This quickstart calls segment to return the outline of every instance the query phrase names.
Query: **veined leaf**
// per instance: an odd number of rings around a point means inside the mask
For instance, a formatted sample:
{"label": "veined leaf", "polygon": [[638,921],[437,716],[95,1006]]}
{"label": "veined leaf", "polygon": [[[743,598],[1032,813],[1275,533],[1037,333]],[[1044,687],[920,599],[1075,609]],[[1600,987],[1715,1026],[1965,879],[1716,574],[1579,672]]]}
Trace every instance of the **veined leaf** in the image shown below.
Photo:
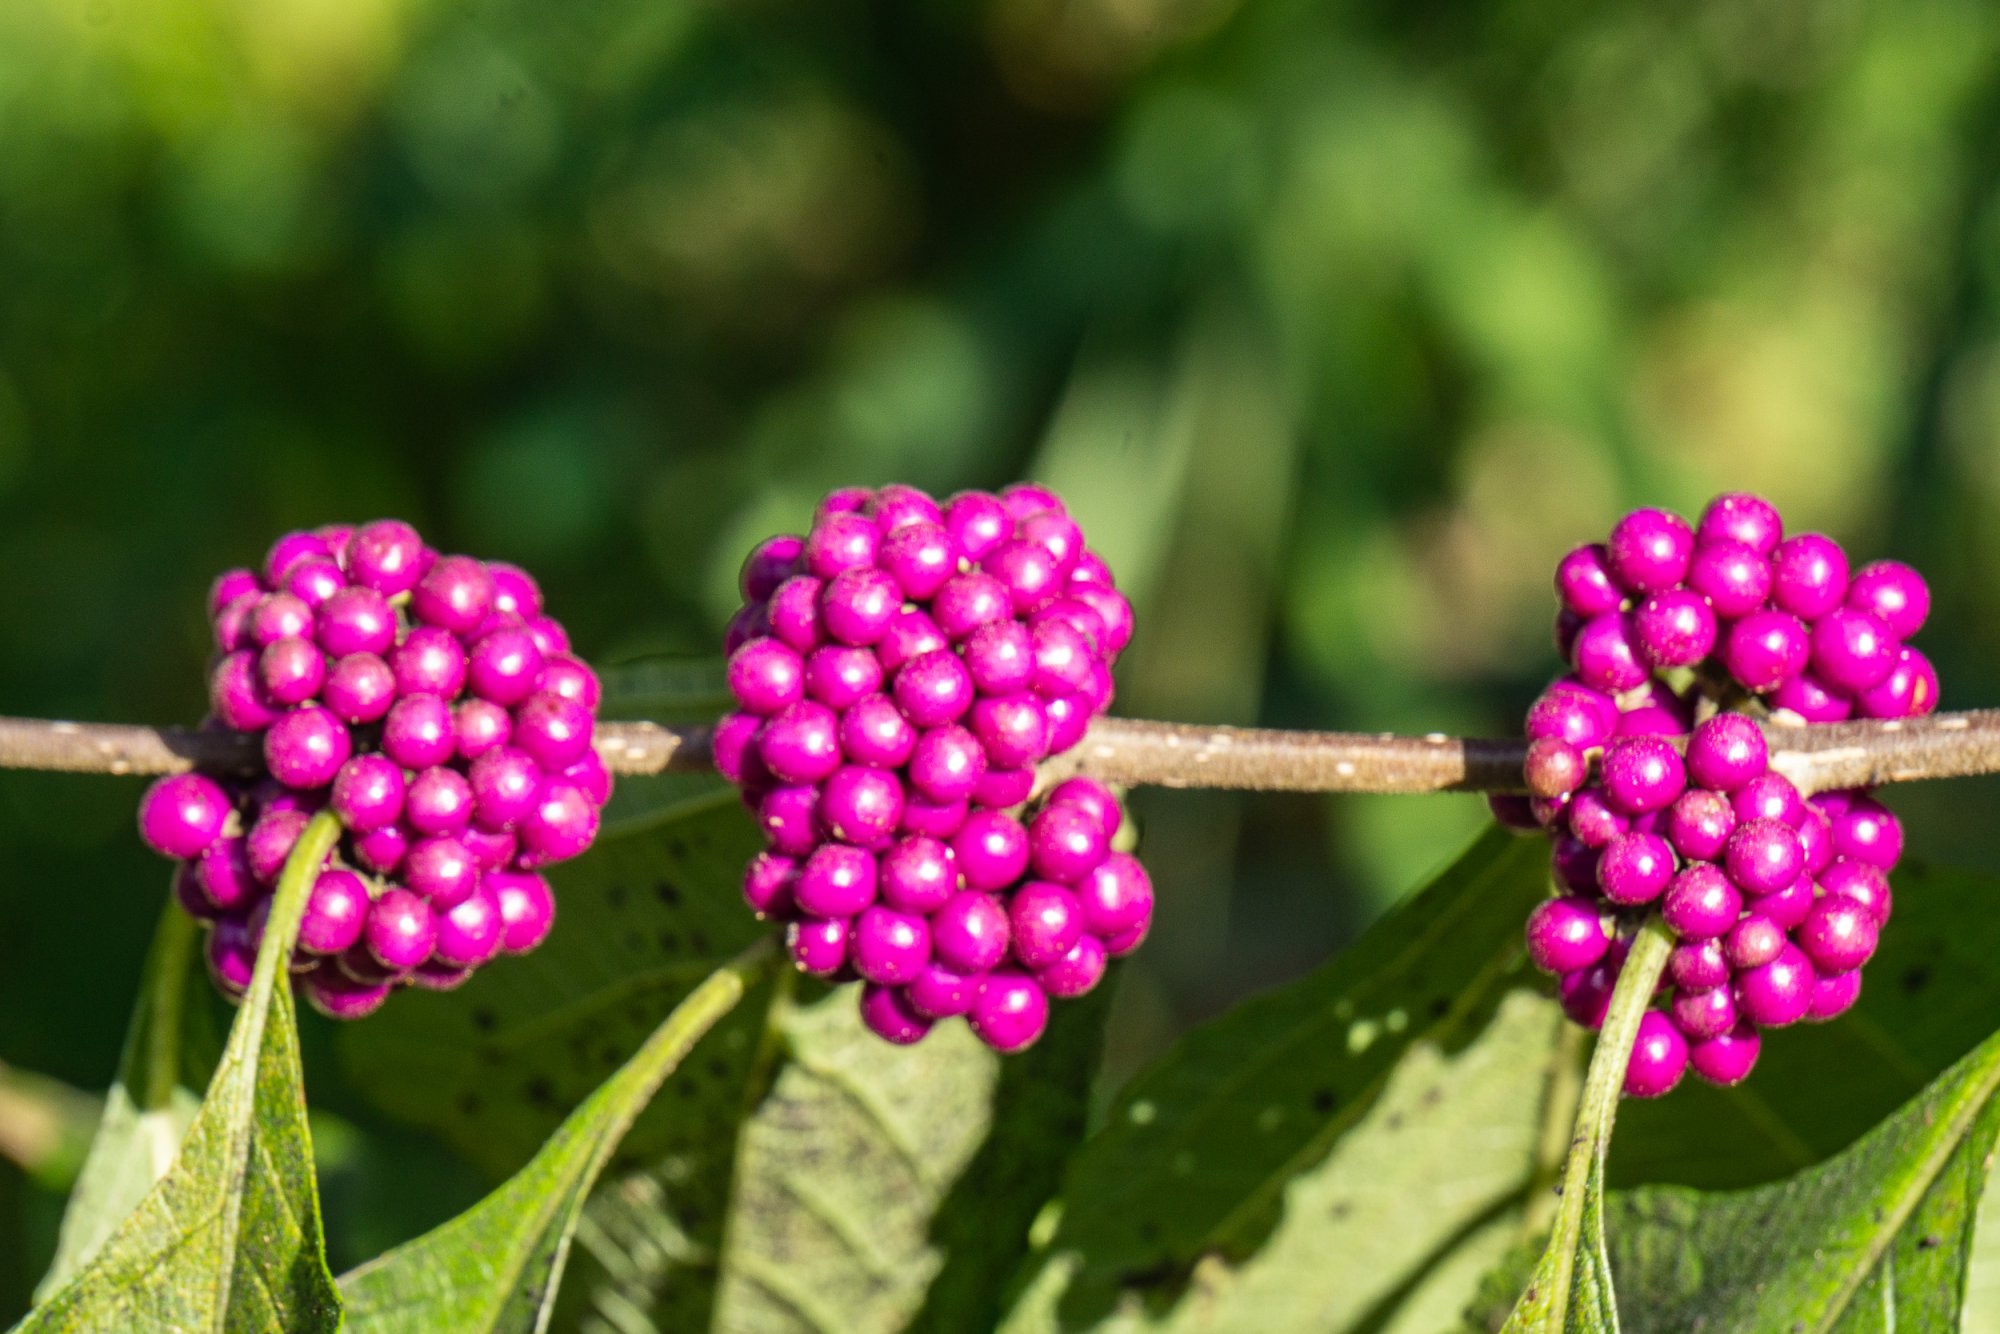
{"label": "veined leaf", "polygon": [[[1384,1328],[1402,1312],[1420,1308],[1450,1317],[1486,1265],[1518,1235],[1518,1214],[1546,1154],[1541,1147],[1550,1104],[1566,1119],[1571,1068],[1561,1057],[1555,1006],[1523,989],[1521,923],[1546,888],[1546,846],[1494,830],[1330,965],[1193,1031],[1120,1097],[1104,1129],[1086,1144],[1063,1182],[1060,1220],[1023,1284],[1005,1328],[1022,1331],[1095,1325],[1114,1318],[1199,1328]],[[1376,1189],[1385,1154],[1399,1155],[1390,1186]],[[1451,1286],[1430,1286],[1448,1271]]]}
{"label": "veined leaf", "polygon": [[200,988],[199,927],[170,900],[148,954],[117,1077],[106,1096],[102,1116],[64,1213],[56,1255],[36,1294],[44,1300],[83,1267],[174,1162],[200,1101],[199,1091],[214,1069],[214,1040],[199,990],[190,995],[190,979]]}
{"label": "veined leaf", "polygon": [[1961,1060],[1907,1106],[1840,1154],[1787,1180],[1749,1190],[1710,1195],[1671,1186],[1613,1194],[1608,1210],[1620,1309],[1629,1331],[1766,1330],[1818,1334],[1824,1332],[1957,1329],[1976,1215],[2000,1125],[2000,1035]]}
{"label": "veined leaf", "polygon": [[227,1330],[332,1331],[340,1321],[340,1302],[325,1262],[313,1158],[306,1121],[291,994],[286,970],[307,892],[341,830],[337,817],[324,812],[309,823],[279,881],[250,988],[238,1010],[224,1054],[174,1165],[102,1244],[88,1264],[26,1318],[24,1331]]}
{"label": "veined leaf", "polygon": [[348,1302],[346,1329],[356,1334],[511,1334],[546,1329],[574,1230],[588,1194],[624,1133],[693,1047],[737,1002],[773,953],[768,936],[735,961],[716,971],[682,1001],[629,1061],[577,1108],[528,1164],[499,1189],[461,1216],[345,1276],[341,1283]]}

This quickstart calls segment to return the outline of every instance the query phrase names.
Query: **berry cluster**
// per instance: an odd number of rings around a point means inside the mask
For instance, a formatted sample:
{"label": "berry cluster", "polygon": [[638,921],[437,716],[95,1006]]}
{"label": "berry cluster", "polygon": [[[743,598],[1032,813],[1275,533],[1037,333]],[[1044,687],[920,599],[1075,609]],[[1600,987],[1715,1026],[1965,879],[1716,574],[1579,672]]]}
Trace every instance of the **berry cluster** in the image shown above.
{"label": "berry cluster", "polygon": [[845,489],[825,498],[808,535],[771,538],[751,553],[741,575],[745,605],[728,628],[728,683],[741,709],[720,721],[714,740],[715,763],[757,815],[769,846],[747,870],[744,896],[760,917],[787,923],[788,950],[801,971],[831,979],[862,979],[861,1014],[871,1030],[893,1043],[918,1042],[937,1020],[960,1015],[994,1049],[1016,1052],[1037,1040],[1047,1020],[1048,997],[1076,997],[1096,986],[1109,958],[1135,949],[1151,925],[1152,887],[1137,859],[1111,849],[1124,818],[1114,794],[1094,781],[1073,778],[1052,790],[1031,817],[1015,813],[1034,793],[1037,763],[1074,746],[1112,698],[1112,664],[1132,634],[1131,608],[1054,493],[1026,485],[935,501],[915,488]]}
{"label": "berry cluster", "polygon": [[1526,928],[1531,961],[1557,977],[1564,1012],[1586,1027],[1600,1026],[1634,932],[1654,910],[1677,937],[1660,1008],[1645,1013],[1627,1072],[1626,1092],[1651,1098],[1672,1090],[1690,1064],[1700,1078],[1725,1087],[1746,1078],[1758,1057],[1760,1029],[1834,1018],[1853,1004],[1890,909],[1889,879],[1903,845],[1897,819],[1863,791],[1805,796],[1771,768],[1759,715],[1786,724],[1916,716],[1937,707],[1937,677],[1923,654],[1901,641],[1921,626],[1930,602],[1923,579],[1907,566],[1882,561],[1851,576],[1839,546],[1815,533],[1784,539],[1777,511],[1753,495],[1718,497],[1695,526],[1657,509],[1627,515],[1605,544],[1575,549],[1559,565],[1557,638],[1576,670],[1545,690],[1527,714],[1526,798],[1495,798],[1495,812],[1509,823],[1548,831],[1558,896],[1537,907]]}
{"label": "berry cluster", "polygon": [[299,988],[314,1006],[334,1018],[355,1018],[374,1011],[398,984],[450,990],[499,954],[532,951],[551,930],[556,905],[539,868],[578,855],[592,843],[613,781],[592,744],[600,685],[556,621],[543,614],[539,588],[517,567],[436,553],[405,522],[387,521],[288,534],[273,545],[261,571],[230,570],[216,580],[209,605],[219,654],[210,674],[211,725],[260,737],[266,774],[253,780],[183,773],[150,788],[138,814],[142,836],[156,851],[183,862],[175,881],[179,903],[209,927],[206,955],[215,985],[234,999],[248,983],[277,877],[313,813],[331,808],[346,830],[309,893],[292,962]]}

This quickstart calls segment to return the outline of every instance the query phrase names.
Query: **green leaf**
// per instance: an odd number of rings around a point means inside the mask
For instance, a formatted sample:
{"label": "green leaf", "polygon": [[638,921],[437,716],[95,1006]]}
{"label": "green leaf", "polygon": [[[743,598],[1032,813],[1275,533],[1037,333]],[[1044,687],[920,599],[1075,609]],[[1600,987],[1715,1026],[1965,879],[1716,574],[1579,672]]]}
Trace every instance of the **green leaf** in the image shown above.
{"label": "green leaf", "polygon": [[198,1090],[212,1069],[212,1042],[199,990],[190,995],[189,981],[199,977],[199,930],[193,919],[169,900],[147,958],[117,1077],[106,1097],[103,1114],[63,1216],[56,1254],[35,1295],[42,1301],[77,1274],[172,1165],[201,1100]]}
{"label": "green leaf", "polygon": [[788,1058],[742,1132],[730,1216],[718,1264],[714,1327],[724,1329],[882,1334],[907,1328],[948,1258],[933,1233],[937,1212],[986,1143],[1001,1061],[961,1023],[941,1024],[921,1045],[894,1047],[871,1035],[859,1022],[853,987],[843,987],[813,1004],[786,1010],[777,1019]]}
{"label": "green leaf", "polygon": [[1788,1180],[1746,1191],[1708,1195],[1678,1187],[1651,1188],[1612,1196],[1609,1211],[1621,1312],[1632,1331],[1765,1330],[1798,1332],[1956,1329],[1977,1211],[2000,1126],[2000,1036],[1994,1036],[1951,1069],[1912,1102],[1837,1156]]}
{"label": "green leaf", "polygon": [[1650,918],[1634,940],[1597,1041],[1581,1097],[1561,1184],[1561,1204],[1546,1248],[1502,1334],[1559,1334],[1568,1330],[1616,1332],[1619,1328],[1615,1291],[1606,1250],[1604,1222],[1605,1164],[1631,1049],[1673,944],[1673,937],[1657,919]]}
{"label": "green leaf", "polygon": [[1063,1182],[1059,1221],[1028,1274],[1005,1327],[1021,1331],[1140,1321],[1212,1328],[1378,1328],[1411,1311],[1436,1314],[1433,1329],[1451,1319],[1487,1265],[1520,1235],[1520,1213],[1549,1156],[1543,1148],[1550,1111],[1566,1120],[1573,1077],[1554,1004],[1532,991],[1521,965],[1521,921],[1546,889],[1546,846],[1491,830],[1417,895],[1324,968],[1193,1031],[1121,1095],[1104,1128],[1086,1144]]}
{"label": "green leaf", "polygon": [[[354,1083],[375,1103],[399,1118],[432,1130],[499,1180],[535,1153],[559,1123],[646,1039],[666,1006],[766,931],[743,906],[739,889],[743,866],[760,845],[754,824],[731,796],[678,806],[631,834],[602,840],[587,856],[554,869],[558,916],[552,936],[529,957],[497,961],[456,992],[412,998],[340,1033],[342,1056]],[[703,1061],[676,1078],[674,1095],[654,1105],[627,1136],[622,1154],[633,1159],[709,1145],[717,1106],[739,1107],[762,1016],[740,1012],[704,1047]],[[698,1109],[692,1117],[678,1110],[684,1103]]]}
{"label": "green leaf", "polygon": [[[668,810],[636,832],[602,839],[588,856],[555,869],[559,919],[550,940],[528,958],[496,962],[461,990],[390,1009],[340,1034],[345,1062],[358,1088],[393,1115],[430,1129],[497,1180],[517,1170],[548,1139],[564,1116],[645,1041],[664,1008],[766,931],[743,907],[739,888],[743,865],[761,844],[754,824],[731,795]],[[591,1257],[617,1258],[603,1233],[626,1202],[644,1219],[645,1287],[675,1304],[673,1328],[705,1328],[713,1295],[713,1266],[728,1206],[735,1156],[734,1131],[769,1072],[766,1026],[777,984],[765,981],[716,1026],[698,1055],[640,1115],[606,1170],[607,1188],[581,1230],[586,1256],[568,1285],[572,1302],[605,1283]]]}
{"label": "green leaf", "polygon": [[325,1263],[312,1149],[307,1126],[287,965],[311,881],[341,833],[338,818],[323,812],[310,823],[285,867],[271,910],[251,986],[238,1010],[222,1059],[172,1168],[107,1239],[86,1267],[27,1317],[20,1328],[27,1331],[226,1330],[328,1331],[339,1325],[340,1301]]}
{"label": "green leaf", "polygon": [[696,987],[669,1015],[625,1065],[582,1103],[527,1165],[498,1190],[460,1216],[342,1278],[351,1334],[442,1334],[537,1331],[547,1327],[574,1230],[586,1198],[616,1146],[667,1077],[677,1069],[698,1040],[735,1007],[773,954],[768,936]]}

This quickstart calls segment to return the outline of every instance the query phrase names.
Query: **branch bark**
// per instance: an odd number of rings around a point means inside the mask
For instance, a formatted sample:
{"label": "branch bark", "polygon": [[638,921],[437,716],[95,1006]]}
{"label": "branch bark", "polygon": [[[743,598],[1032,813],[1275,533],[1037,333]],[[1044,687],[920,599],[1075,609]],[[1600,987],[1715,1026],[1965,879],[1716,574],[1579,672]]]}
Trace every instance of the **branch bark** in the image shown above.
{"label": "branch bark", "polygon": [[[1519,790],[1525,743],[1520,740],[1272,730],[1107,718],[1095,721],[1082,744],[1049,765],[1051,774],[1085,773],[1119,785],[1333,792],[1404,793]],[[1899,721],[1788,727],[1766,724],[1774,766],[1806,792],[2000,772],[2000,710],[1977,710]],[[255,743],[236,733],[0,717],[0,768],[153,776],[196,768],[217,772],[255,773],[262,765]],[[669,727],[649,722],[605,722],[598,727],[598,749],[615,774],[647,774],[708,769],[711,727]]]}

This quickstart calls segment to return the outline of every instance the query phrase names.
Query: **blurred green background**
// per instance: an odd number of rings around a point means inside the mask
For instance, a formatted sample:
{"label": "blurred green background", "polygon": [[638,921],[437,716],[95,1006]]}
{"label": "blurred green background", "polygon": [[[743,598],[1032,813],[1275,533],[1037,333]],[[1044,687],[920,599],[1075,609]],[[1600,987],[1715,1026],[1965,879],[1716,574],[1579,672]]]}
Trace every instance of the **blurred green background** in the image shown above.
{"label": "blurred green background", "polygon": [[[1219,0],[983,0],[971,5],[375,0],[15,0],[0,7],[0,711],[164,723],[200,715],[206,581],[293,525],[401,514],[443,546],[531,564],[586,653],[709,653],[750,541],[801,524],[826,488],[904,479],[941,491],[1032,476],[1060,486],[1141,605],[1118,708],[1133,715],[1298,726],[1504,732],[1554,665],[1547,574],[1559,553],[1642,501],[1694,510],[1717,488],[1754,487],[1864,556],[1895,552],[1932,574],[1939,608],[1926,639],[1952,704],[1995,703],[2000,485],[2000,13],[1969,1],[1886,4],[1705,0],[1673,9]],[[1125,978],[1109,1061],[1126,1072],[1190,1022],[1323,959],[1481,822],[1478,800],[1143,793],[1136,804],[1165,903],[1155,940]],[[93,1091],[108,1081],[166,874],[131,834],[136,781],[0,775],[7,915],[0,937],[0,1061]],[[307,1019],[336,1263],[350,1263],[470,1199],[478,1181],[362,1108]],[[0,1317],[12,1319],[47,1259],[72,1148],[26,1124],[0,1137]],[[1919,854],[2000,870],[1990,782],[1899,793]]]}

